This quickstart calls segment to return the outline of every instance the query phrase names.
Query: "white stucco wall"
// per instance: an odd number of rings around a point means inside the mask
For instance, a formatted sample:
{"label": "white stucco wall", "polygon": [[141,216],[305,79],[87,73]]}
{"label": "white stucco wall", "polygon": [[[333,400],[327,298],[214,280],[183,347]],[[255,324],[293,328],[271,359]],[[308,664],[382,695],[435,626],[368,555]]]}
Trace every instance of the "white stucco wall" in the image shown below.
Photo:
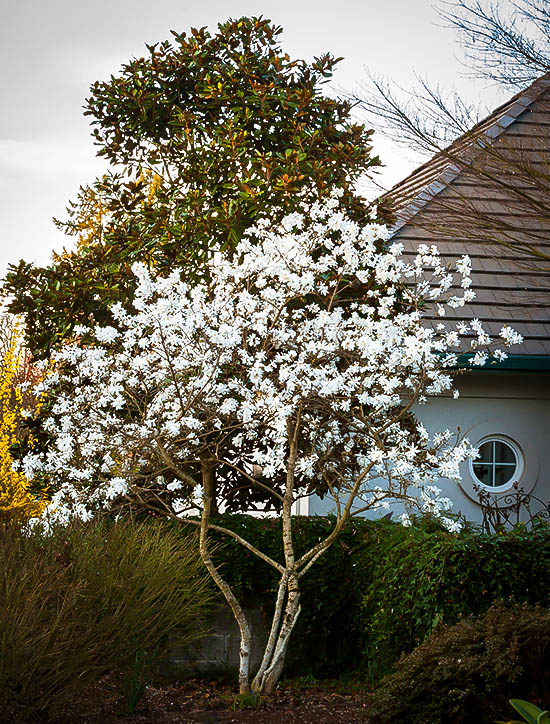
{"label": "white stucco wall", "polygon": [[[518,448],[524,463],[519,486],[545,500],[550,500],[550,374],[527,372],[510,373],[495,371],[488,372],[476,371],[459,376],[456,383],[461,395],[457,400],[447,397],[432,398],[428,404],[415,408],[415,412],[422,421],[430,433],[445,429],[456,430],[459,426],[461,434],[467,436],[474,445],[487,436],[496,435],[512,440]],[[462,467],[462,481],[460,485],[448,480],[441,480],[440,484],[447,496],[453,500],[453,511],[463,513],[468,519],[480,522],[480,508],[472,488],[473,480],[469,465],[465,463]],[[323,515],[333,511],[333,502],[328,498],[311,497],[308,505],[301,505],[300,514]]]}

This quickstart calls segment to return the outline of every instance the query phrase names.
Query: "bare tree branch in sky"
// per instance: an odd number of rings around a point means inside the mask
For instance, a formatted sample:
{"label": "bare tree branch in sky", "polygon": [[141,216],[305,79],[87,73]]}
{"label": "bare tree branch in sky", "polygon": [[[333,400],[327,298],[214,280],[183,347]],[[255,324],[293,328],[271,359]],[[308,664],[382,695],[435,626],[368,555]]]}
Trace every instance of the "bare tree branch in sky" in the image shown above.
{"label": "bare tree branch in sky", "polygon": [[[516,0],[506,5],[475,0],[453,0],[439,5],[439,15],[457,30],[471,75],[497,82],[505,88],[523,88],[531,82],[528,94],[513,100],[520,103],[519,110],[510,102],[492,113],[466,100],[455,90],[448,91],[418,76],[415,89],[404,89],[392,81],[372,75],[350,96],[373,127],[398,145],[434,159],[417,172],[418,182],[398,184],[388,196],[395,201],[397,214],[407,204],[412,203],[422,187],[422,180],[427,185],[444,172],[447,189],[430,202],[430,213],[422,220],[427,230],[439,238],[457,234],[481,244],[497,244],[512,252],[524,263],[550,259],[550,248],[546,242],[550,225],[550,148],[547,125],[550,120],[550,101],[544,79],[534,82],[550,70],[550,5],[540,0]],[[514,129],[514,133],[505,133],[506,126],[528,106],[530,111]],[[453,182],[460,175],[461,183]]]}

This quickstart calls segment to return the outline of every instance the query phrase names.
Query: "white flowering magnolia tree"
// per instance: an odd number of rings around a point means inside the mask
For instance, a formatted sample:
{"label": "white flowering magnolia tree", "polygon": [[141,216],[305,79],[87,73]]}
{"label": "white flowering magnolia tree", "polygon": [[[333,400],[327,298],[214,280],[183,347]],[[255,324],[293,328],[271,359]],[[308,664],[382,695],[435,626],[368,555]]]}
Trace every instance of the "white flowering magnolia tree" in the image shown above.
{"label": "white flowering magnolia tree", "polygon": [[[139,282],[131,313],[115,307],[118,328],[77,329],[79,338],[54,355],[57,373],[49,377],[48,386],[58,390],[46,427],[53,442],[47,455],[29,455],[24,462],[26,475],[47,475],[55,492],[44,516],[49,520],[85,519],[130,499],[187,524],[200,525],[200,551],[205,564],[234,612],[241,634],[239,690],[272,691],[280,676],[291,632],[300,612],[300,580],[323,555],[352,516],[398,501],[402,510],[420,509],[441,517],[452,529],[457,523],[447,514],[451,504],[436,485],[440,477],[459,479],[459,463],[476,453],[465,439],[452,444],[450,431],[431,439],[411,413],[413,403],[452,389],[451,369],[461,352],[473,350],[473,364],[484,364],[490,340],[479,324],[429,328],[422,323],[421,309],[427,300],[438,305],[443,315],[446,305],[457,307],[470,300],[469,261],[465,256],[452,273],[442,266],[436,248],[421,248],[412,264],[400,258],[401,247],[384,244],[386,229],[376,225],[359,226],[337,211],[335,198],[286,218],[279,230],[260,223],[240,244],[232,261],[221,259],[212,267],[209,287],[188,287],[177,270],[167,278],[153,278],[143,265],[133,267]],[[249,672],[250,632],[244,610],[210,558],[208,535],[212,529],[226,533],[276,570],[280,578],[271,628],[259,671]],[[254,490],[282,519],[284,560],[274,560],[239,535],[220,526],[211,512],[237,488]],[[336,514],[330,535],[302,555],[295,556],[291,513],[299,498],[321,491],[332,497]],[[458,297],[450,291],[454,276],[460,277],[462,289]],[[504,343],[517,342],[517,336],[509,329],[501,331]],[[200,523],[188,516],[199,512]]]}

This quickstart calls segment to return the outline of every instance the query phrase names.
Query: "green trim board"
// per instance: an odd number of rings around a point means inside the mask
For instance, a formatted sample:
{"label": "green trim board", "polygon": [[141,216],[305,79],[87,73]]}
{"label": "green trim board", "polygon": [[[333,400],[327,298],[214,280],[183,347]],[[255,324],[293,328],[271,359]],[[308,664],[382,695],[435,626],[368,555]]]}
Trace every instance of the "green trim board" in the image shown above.
{"label": "green trim board", "polygon": [[473,354],[464,354],[459,356],[456,367],[458,368],[463,367],[480,371],[508,371],[512,370],[533,371],[546,371],[550,372],[550,356],[546,355],[509,355],[504,361],[490,360],[484,365],[473,367],[466,362],[473,357]]}

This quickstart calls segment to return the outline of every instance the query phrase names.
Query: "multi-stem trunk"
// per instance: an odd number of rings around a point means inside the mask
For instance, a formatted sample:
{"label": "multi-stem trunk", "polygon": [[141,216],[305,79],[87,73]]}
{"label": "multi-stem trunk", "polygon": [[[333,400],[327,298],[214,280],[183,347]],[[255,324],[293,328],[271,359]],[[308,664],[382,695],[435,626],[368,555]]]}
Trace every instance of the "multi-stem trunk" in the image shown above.
{"label": "multi-stem trunk", "polygon": [[300,423],[300,414],[298,413],[296,421],[288,426],[289,444],[289,455],[282,509],[282,527],[285,562],[285,570],[280,582],[272,625],[262,662],[251,687],[260,693],[272,693],[278,682],[282,672],[290,636],[300,612],[300,596],[292,533],[292,506],[294,499],[295,477],[295,469],[298,448],[297,441]]}
{"label": "multi-stem trunk", "polygon": [[285,602],[283,606],[277,599],[277,609],[274,616],[270,633],[264,652],[262,663],[252,683],[252,690],[259,693],[269,694],[273,692],[281,676],[291,634],[300,612],[300,595],[297,578],[293,574],[287,577],[287,582],[284,586]]}
{"label": "multi-stem trunk", "polygon": [[[289,425],[289,455],[285,489],[282,499],[282,531],[285,565],[279,564],[262,553],[237,535],[225,529],[225,533],[237,538],[244,546],[276,568],[281,575],[271,627],[260,666],[250,688],[249,679],[249,668],[251,641],[250,630],[244,612],[226,581],[222,578],[212,561],[208,550],[207,537],[209,526],[219,531],[223,529],[211,523],[213,490],[210,485],[204,485],[204,503],[201,521],[200,549],[202,558],[210,574],[221,590],[232,610],[240,630],[241,642],[240,651],[239,688],[241,693],[252,691],[262,694],[273,693],[281,676],[291,635],[300,613],[300,598],[299,579],[328,548],[349,516],[349,503],[332,534],[296,562],[292,530],[292,507],[295,491],[295,469],[298,447],[297,442],[300,420],[299,414],[293,425]],[[203,482],[211,481],[208,466],[203,465]]]}

